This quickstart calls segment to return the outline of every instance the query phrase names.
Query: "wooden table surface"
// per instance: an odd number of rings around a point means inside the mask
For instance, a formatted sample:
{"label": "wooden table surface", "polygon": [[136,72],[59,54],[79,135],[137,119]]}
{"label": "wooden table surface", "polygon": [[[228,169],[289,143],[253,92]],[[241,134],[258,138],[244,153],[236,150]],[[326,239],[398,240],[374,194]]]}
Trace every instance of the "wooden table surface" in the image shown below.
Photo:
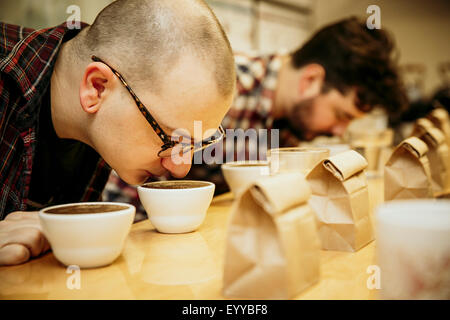
{"label": "wooden table surface", "polygon": [[[156,232],[150,222],[146,220],[133,225],[121,256],[110,266],[94,269],[83,269],[78,273],[73,273],[57,261],[51,252],[41,257],[18,266],[0,267],[0,299],[225,299],[221,293],[222,287],[223,260],[225,249],[226,228],[232,202],[231,193],[214,198],[204,223],[198,231],[186,234],[169,235]],[[374,264],[375,241],[355,253],[328,251],[321,251],[321,281],[300,294],[294,299],[377,299],[377,289],[368,289],[366,284],[369,276],[367,268]],[[371,214],[373,218],[373,208],[383,200],[383,179],[368,179]],[[78,276],[80,288],[73,287],[74,281]]]}

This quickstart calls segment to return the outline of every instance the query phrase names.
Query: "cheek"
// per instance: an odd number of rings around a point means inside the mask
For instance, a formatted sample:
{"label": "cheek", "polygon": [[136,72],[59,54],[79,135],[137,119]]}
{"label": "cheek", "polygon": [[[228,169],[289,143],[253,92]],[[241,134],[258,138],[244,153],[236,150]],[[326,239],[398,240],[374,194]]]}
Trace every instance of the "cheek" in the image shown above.
{"label": "cheek", "polygon": [[158,160],[157,153],[162,145],[161,141],[155,139],[151,135],[149,124],[144,126],[129,126],[121,132],[120,144],[120,148],[123,153],[124,164],[128,166],[132,166],[149,164],[149,162],[154,162]]}
{"label": "cheek", "polygon": [[136,132],[133,135],[133,130],[129,129],[128,132],[123,134],[114,141],[109,147],[108,157],[111,163],[110,164],[116,171],[127,172],[132,172],[138,170],[142,171],[147,170],[153,173],[152,170],[157,170],[160,166],[160,160],[157,156],[160,146],[150,140],[144,136],[139,136]]}
{"label": "cheek", "polygon": [[311,130],[318,131],[325,131],[329,129],[336,124],[335,117],[331,107],[322,102],[318,100],[313,107],[309,126]]}
{"label": "cheek", "polygon": [[155,168],[160,165],[160,159],[157,155],[159,150],[159,146],[153,145],[150,142],[146,145],[135,145],[131,144],[126,147],[126,155],[123,160],[122,166],[128,168],[135,169],[148,170],[152,168]]}

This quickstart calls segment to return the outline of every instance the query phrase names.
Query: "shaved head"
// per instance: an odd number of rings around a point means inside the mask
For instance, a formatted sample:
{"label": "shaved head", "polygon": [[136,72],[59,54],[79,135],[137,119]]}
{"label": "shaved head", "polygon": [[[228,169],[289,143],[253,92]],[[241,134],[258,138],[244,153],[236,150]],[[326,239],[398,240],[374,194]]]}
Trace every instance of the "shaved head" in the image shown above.
{"label": "shaved head", "polygon": [[235,79],[233,54],[227,38],[215,15],[203,0],[119,0],[110,4],[100,12],[91,26],[84,29],[73,41],[73,45],[78,55],[78,60],[83,63],[90,62],[91,55],[96,55],[120,71],[132,86],[143,86],[156,93],[160,90],[165,76],[177,63],[183,55],[190,55],[201,60],[207,69],[211,71],[216,82],[218,91],[222,96],[227,96],[233,93]]}

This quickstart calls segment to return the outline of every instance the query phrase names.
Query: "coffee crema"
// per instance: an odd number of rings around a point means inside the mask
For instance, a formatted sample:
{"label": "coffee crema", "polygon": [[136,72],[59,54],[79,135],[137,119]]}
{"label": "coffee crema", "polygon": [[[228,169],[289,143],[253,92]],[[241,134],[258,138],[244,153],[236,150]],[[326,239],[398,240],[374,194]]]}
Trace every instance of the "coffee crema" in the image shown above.
{"label": "coffee crema", "polygon": [[87,214],[102,213],[113,212],[123,210],[129,207],[121,205],[103,204],[75,204],[71,205],[57,208],[52,208],[44,211],[44,213],[57,214]]}
{"label": "coffee crema", "polygon": [[184,181],[174,182],[167,181],[164,181],[160,182],[155,182],[141,186],[146,188],[153,189],[187,189],[205,187],[210,185],[209,183],[203,182]]}

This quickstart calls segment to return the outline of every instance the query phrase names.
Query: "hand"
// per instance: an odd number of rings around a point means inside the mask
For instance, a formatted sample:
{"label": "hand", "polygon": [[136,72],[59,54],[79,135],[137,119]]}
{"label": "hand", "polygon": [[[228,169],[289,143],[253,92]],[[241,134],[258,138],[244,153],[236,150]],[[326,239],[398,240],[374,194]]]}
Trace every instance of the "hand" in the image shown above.
{"label": "hand", "polygon": [[27,261],[32,257],[36,257],[44,253],[50,249],[50,245],[42,233],[41,225],[39,221],[38,212],[24,212],[18,211],[9,214],[3,221],[0,221],[0,265],[14,265],[23,263]]}

